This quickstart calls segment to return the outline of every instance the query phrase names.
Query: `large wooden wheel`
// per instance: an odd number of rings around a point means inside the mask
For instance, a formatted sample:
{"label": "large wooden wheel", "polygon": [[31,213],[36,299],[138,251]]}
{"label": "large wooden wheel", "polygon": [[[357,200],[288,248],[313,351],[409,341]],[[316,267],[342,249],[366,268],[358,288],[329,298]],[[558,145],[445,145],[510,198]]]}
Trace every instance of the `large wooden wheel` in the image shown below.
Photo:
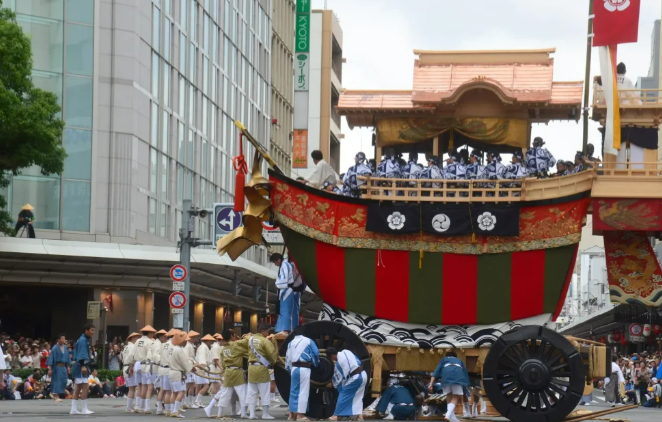
{"label": "large wooden wheel", "polygon": [[485,390],[492,404],[500,414],[515,422],[560,422],[575,409],[581,399],[585,382],[585,371],[580,354],[566,338],[555,332],[540,326],[525,326],[506,333],[493,345],[486,359],[483,371],[483,381]]}
{"label": "large wooden wheel", "polygon": [[[288,345],[296,335],[302,335],[313,340],[321,351],[329,347],[333,347],[340,351],[347,349],[351,351],[361,360],[365,370],[369,377],[371,373],[370,356],[366,347],[357,335],[345,326],[331,321],[318,321],[298,326],[287,338],[280,347],[279,352],[282,357],[286,355]],[[311,381],[308,416],[312,419],[325,419],[333,415],[337,399],[337,392],[333,389],[327,389],[326,385],[332,381],[334,366],[328,358],[320,356],[320,366],[311,369]],[[291,382],[290,373],[283,366],[279,365],[274,368],[274,374],[279,393],[284,400],[289,403],[290,387]]]}

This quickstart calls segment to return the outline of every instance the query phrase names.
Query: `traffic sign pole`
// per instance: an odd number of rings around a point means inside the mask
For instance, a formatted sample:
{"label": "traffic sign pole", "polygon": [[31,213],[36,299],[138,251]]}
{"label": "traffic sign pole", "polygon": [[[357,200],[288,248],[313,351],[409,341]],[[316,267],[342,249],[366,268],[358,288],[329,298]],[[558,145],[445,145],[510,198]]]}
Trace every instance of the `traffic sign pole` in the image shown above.
{"label": "traffic sign pole", "polygon": [[[216,242],[209,240],[202,240],[193,238],[194,228],[194,221],[193,217],[205,218],[212,210],[193,208],[191,199],[185,199],[183,202],[183,208],[179,242],[180,252],[180,262],[184,269],[185,277],[179,282],[184,281],[184,294],[187,299],[184,306],[182,319],[173,318],[173,326],[186,331],[190,331],[189,309],[190,301],[190,281],[191,283],[190,271],[191,247],[214,245]],[[171,271],[171,277],[175,282],[175,276],[180,273],[173,268]],[[179,320],[183,323],[178,324]],[[181,327],[176,326],[181,324]]]}
{"label": "traffic sign pole", "polygon": [[[188,212],[191,208],[192,203],[190,199],[183,201],[183,208],[181,225],[184,237],[180,251],[180,261],[186,270],[186,276],[184,280],[185,285],[184,290],[184,294],[187,299],[190,298],[190,264],[191,244],[189,240],[193,232],[193,220]],[[189,299],[187,300],[184,308],[183,323],[182,329],[187,332],[190,331],[189,310]]]}

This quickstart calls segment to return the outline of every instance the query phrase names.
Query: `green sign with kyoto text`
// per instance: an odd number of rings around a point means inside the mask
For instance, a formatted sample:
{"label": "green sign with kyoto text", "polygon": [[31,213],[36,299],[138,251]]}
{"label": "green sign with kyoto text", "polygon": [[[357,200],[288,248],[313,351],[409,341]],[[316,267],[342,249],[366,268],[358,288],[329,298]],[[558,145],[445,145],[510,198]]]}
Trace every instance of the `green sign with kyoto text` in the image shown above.
{"label": "green sign with kyoto text", "polygon": [[302,13],[309,14],[311,11],[311,0],[297,0],[296,9],[296,13]]}
{"label": "green sign with kyoto text", "polygon": [[295,52],[309,52],[310,46],[310,6],[311,0],[297,0],[297,9],[296,20]]}

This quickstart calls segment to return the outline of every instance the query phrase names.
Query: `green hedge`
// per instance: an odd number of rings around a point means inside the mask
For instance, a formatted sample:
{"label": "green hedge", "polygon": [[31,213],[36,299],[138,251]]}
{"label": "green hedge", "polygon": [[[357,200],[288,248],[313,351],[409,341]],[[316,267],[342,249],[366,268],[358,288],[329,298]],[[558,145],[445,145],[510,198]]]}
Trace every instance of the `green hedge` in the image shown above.
{"label": "green hedge", "polygon": [[[108,370],[102,369],[98,371],[98,377],[100,381],[115,381],[115,379],[121,375],[121,370]],[[17,370],[13,371],[13,375],[18,378],[25,379],[32,375],[34,370],[33,368],[24,368]],[[42,370],[43,372],[48,370]]]}

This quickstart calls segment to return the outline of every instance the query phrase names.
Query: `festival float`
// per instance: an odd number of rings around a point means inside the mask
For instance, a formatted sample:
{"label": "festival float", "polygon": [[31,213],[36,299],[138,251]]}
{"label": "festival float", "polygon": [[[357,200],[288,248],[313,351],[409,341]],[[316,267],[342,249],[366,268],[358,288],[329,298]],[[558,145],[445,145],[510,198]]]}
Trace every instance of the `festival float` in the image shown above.
{"label": "festival float", "polygon": [[[262,145],[237,121],[242,137],[256,148],[249,183],[237,182],[248,203],[243,219],[244,225],[218,242],[216,250],[235,259],[249,247],[262,243],[262,221],[270,221],[280,227],[290,259],[294,262],[309,288],[325,302],[318,321],[300,326],[281,344],[281,355],[294,335],[302,334],[315,340],[321,350],[331,346],[354,351],[371,375],[370,395],[377,396],[382,390],[382,381],[388,372],[433,371],[446,351],[455,350],[472,373],[480,375],[492,411],[515,421],[561,421],[578,405],[587,380],[606,375],[609,350],[603,345],[580,345],[545,327],[562,308],[573,271],[581,232],[591,201],[595,170],[554,178],[482,181],[406,180],[367,178],[361,198],[351,198],[315,189],[290,178],[277,168]],[[380,157],[382,148],[391,147],[398,151],[439,152],[467,145],[506,153],[529,147],[532,123],[579,119],[583,82],[552,82],[554,49],[529,51],[415,52],[414,90],[405,92],[345,91],[336,110],[353,126],[375,126],[376,157]],[[312,374],[311,417],[330,417],[335,406],[322,387],[332,378],[333,366],[326,358]],[[275,368],[279,390],[287,400],[289,389],[289,372]],[[261,172],[262,158],[270,164],[268,179]],[[238,207],[244,207],[240,193]]]}
{"label": "festival float", "polygon": [[[627,9],[624,1],[608,0],[596,14],[595,46],[600,45],[602,86],[595,84],[591,118],[601,123],[604,143],[603,161],[572,175],[511,180],[425,180],[364,178],[360,197],[354,198],[314,189],[287,176],[275,164],[261,144],[238,122],[241,146],[246,142],[255,148],[250,179],[246,185],[242,175],[249,172],[241,157],[235,204],[239,210],[248,202],[241,227],[218,241],[217,251],[235,259],[251,246],[262,244],[262,221],[280,226],[289,257],[311,290],[325,302],[318,321],[299,326],[286,338],[280,339],[282,356],[294,335],[303,335],[315,340],[321,351],[331,346],[356,353],[371,378],[367,399],[379,396],[388,373],[432,372],[446,352],[453,349],[480,380],[490,415],[500,414],[515,422],[561,422],[576,408],[587,386],[611,373],[611,353],[604,343],[565,337],[547,327],[560,314],[573,272],[582,230],[590,213],[593,219],[593,234],[604,236],[612,301],[659,307],[662,302],[662,274],[649,240],[662,232],[662,170],[657,162],[658,132],[662,110],[660,90],[615,90],[615,48],[608,45],[637,41],[630,31],[606,37],[610,13]],[[473,148],[507,154],[531,147],[531,125],[556,121],[579,121],[583,111],[586,144],[589,117],[588,64],[586,81],[554,82],[554,49],[485,51],[416,51],[412,91],[343,91],[336,112],[345,116],[350,127],[374,127],[375,159],[379,160],[385,147],[400,153],[430,153],[438,157],[450,149]],[[335,396],[325,388],[333,373],[333,364],[322,355],[320,366],[312,371],[309,417],[319,419],[333,415]],[[291,375],[278,365],[274,370],[279,391],[287,401]],[[630,27],[638,26],[639,1],[632,1]],[[633,151],[636,145],[642,160],[622,159],[618,152]],[[260,171],[263,158],[271,167],[267,177]]]}

